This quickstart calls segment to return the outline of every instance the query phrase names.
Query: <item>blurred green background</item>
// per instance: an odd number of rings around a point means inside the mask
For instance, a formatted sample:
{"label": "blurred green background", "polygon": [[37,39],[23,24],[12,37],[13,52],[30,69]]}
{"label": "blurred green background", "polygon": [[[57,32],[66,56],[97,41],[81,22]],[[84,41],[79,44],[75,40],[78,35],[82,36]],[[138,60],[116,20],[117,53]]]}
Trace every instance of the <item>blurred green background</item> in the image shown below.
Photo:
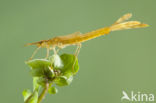
{"label": "blurred green background", "polygon": [[[28,66],[24,63],[32,54],[35,48],[34,46],[24,47],[24,44],[32,42],[51,38],[55,36],[69,34],[80,30],[83,33],[91,31],[102,27],[111,25],[116,20],[124,14],[129,13],[133,13],[133,20],[138,20],[150,24],[150,27],[141,29],[137,29],[112,32],[110,35],[97,38],[87,42],[83,43],[79,56],[79,60],[80,68],[79,72],[75,77],[71,85],[66,87],[58,88],[59,92],[55,95],[47,95],[47,96],[43,103],[95,103],[95,102],[102,103],[120,103],[123,90],[130,92],[132,91],[144,93],[152,93],[156,95],[156,28],[156,24],[155,20],[156,16],[155,12],[156,8],[156,0],[0,0],[0,66],[1,64],[0,73],[0,103],[22,103],[23,101],[22,91],[26,88],[32,88],[32,79],[30,75]],[[72,46],[62,50],[59,54],[66,53],[73,53],[76,47]],[[46,54],[46,50],[42,49],[36,56],[36,58],[43,58]]]}

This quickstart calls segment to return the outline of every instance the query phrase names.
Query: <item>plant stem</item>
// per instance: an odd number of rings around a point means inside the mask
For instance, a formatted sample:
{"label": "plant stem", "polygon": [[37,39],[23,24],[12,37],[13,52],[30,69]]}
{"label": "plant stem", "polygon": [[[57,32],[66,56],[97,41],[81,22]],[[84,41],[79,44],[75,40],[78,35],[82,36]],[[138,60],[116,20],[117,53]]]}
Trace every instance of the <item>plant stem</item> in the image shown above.
{"label": "plant stem", "polygon": [[33,95],[30,95],[25,102],[26,103],[28,103],[32,96]]}
{"label": "plant stem", "polygon": [[49,83],[46,83],[46,85],[42,92],[41,93],[38,99],[38,102],[36,103],[39,103],[43,100],[45,96],[48,91],[49,87]]}

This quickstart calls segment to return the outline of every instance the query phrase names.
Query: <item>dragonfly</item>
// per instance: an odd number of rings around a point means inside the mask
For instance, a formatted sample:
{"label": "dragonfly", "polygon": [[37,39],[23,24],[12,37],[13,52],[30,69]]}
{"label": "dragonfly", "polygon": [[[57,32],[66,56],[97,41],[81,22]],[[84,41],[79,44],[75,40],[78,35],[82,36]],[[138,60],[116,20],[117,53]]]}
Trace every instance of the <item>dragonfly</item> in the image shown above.
{"label": "dragonfly", "polygon": [[40,48],[45,48],[47,49],[47,53],[45,58],[46,60],[49,56],[49,51],[52,50],[54,51],[54,54],[57,54],[59,50],[64,48],[68,46],[75,45],[77,46],[77,48],[74,55],[77,57],[79,53],[81,46],[82,43],[87,41],[104,35],[108,35],[109,33],[114,31],[121,30],[137,28],[142,28],[150,26],[147,24],[142,23],[138,21],[128,21],[132,16],[132,14],[131,13],[127,13],[118,19],[115,23],[110,26],[101,28],[93,31],[89,32],[83,34],[79,32],[77,32],[70,34],[62,36],[57,36],[53,38],[51,38],[47,40],[42,40],[37,42],[29,43],[24,46],[28,46],[33,45],[37,46],[36,50],[35,50],[30,58],[30,61],[33,58]]}

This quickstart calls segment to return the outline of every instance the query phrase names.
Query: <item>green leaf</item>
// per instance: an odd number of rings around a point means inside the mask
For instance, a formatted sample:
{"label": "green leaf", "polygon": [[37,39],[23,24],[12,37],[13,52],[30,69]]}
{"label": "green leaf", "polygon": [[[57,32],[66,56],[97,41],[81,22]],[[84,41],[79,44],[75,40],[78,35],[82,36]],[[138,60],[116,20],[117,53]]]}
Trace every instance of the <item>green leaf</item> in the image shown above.
{"label": "green leaf", "polygon": [[46,80],[44,77],[40,77],[37,81],[37,83],[43,87],[45,87],[47,81]]}
{"label": "green leaf", "polygon": [[30,95],[31,96],[32,95],[31,91],[29,89],[25,89],[27,90],[24,90],[22,94],[23,94],[24,98],[24,101],[28,99]]}
{"label": "green leaf", "polygon": [[68,78],[65,76],[62,76],[58,77],[55,81],[56,85],[60,86],[64,86],[68,85],[72,82],[73,78],[73,76],[71,76]]}
{"label": "green leaf", "polygon": [[40,77],[44,75],[44,69],[40,68],[34,68],[36,69],[31,69],[30,74],[34,77]]}
{"label": "green leaf", "polygon": [[50,71],[51,67],[50,69],[51,63],[51,62],[47,60],[43,59],[34,59],[36,60],[32,60],[26,63],[32,68],[30,72],[33,77],[53,77],[51,76],[55,73],[52,73],[51,69]]}
{"label": "green leaf", "polygon": [[60,69],[64,74],[69,73],[76,74],[77,73],[79,69],[78,60],[74,55],[68,54],[63,54],[60,56],[64,66]]}
{"label": "green leaf", "polygon": [[[25,103],[26,101],[28,102],[26,103],[37,103],[38,99],[38,92],[35,90],[32,94],[31,91],[27,89],[28,90],[24,90],[23,92],[24,100]],[[27,101],[28,98],[30,99]]]}
{"label": "green leaf", "polygon": [[49,75],[50,76],[53,78],[55,75],[53,68],[49,67],[50,72]]}
{"label": "green leaf", "polygon": [[27,64],[33,69],[39,68],[43,68],[51,66],[51,62],[45,59],[33,59],[35,60],[31,60],[25,63]]}
{"label": "green leaf", "polygon": [[59,91],[54,87],[50,87],[48,90],[49,94],[55,94]]}
{"label": "green leaf", "polygon": [[56,85],[60,86],[64,86],[68,85],[67,78],[68,77],[62,76],[58,77],[55,81]]}
{"label": "green leaf", "polygon": [[38,99],[38,92],[36,91],[34,91],[32,96],[31,99],[27,102],[30,103],[37,103]]}
{"label": "green leaf", "polygon": [[39,78],[37,77],[33,77],[33,89],[38,91],[39,89],[39,84],[37,82]]}

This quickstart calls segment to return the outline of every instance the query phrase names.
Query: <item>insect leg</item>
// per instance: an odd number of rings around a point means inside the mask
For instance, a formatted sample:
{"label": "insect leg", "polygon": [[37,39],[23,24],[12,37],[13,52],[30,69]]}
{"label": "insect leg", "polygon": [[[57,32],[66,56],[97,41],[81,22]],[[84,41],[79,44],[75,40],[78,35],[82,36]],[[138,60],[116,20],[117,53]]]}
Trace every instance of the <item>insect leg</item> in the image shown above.
{"label": "insect leg", "polygon": [[58,50],[57,48],[56,53],[57,53],[64,47],[62,46],[58,46]]}
{"label": "insect leg", "polygon": [[77,44],[77,48],[74,55],[75,55],[75,58],[74,63],[72,67],[73,73],[74,71],[74,67],[79,53],[80,52],[81,44],[79,44],[81,43]]}
{"label": "insect leg", "polygon": [[51,49],[47,48],[47,53],[45,58],[46,60],[49,56],[49,50]]}
{"label": "insect leg", "polygon": [[31,60],[35,55],[41,47],[38,47],[33,53],[29,60]]}
{"label": "insect leg", "polygon": [[77,57],[80,51],[81,45],[82,44],[77,44],[77,48],[76,51],[74,55]]}
{"label": "insect leg", "polygon": [[57,53],[66,46],[61,43],[60,43],[56,46],[58,47],[56,51]]}
{"label": "insect leg", "polygon": [[57,51],[55,47],[53,47],[54,54],[57,54]]}
{"label": "insect leg", "polygon": [[49,50],[53,50],[54,54],[57,54],[55,46],[53,46],[49,48]]}

